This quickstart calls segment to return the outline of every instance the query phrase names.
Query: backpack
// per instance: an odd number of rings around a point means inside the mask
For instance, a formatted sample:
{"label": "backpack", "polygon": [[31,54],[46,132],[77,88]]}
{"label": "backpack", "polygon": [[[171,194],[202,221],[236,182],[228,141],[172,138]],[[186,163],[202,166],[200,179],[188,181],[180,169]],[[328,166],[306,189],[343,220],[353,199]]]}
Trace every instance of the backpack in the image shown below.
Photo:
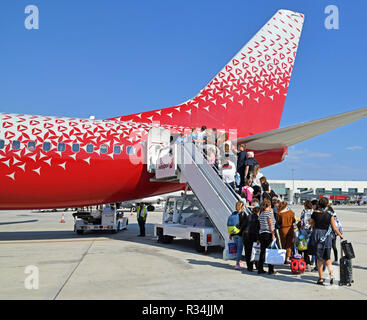
{"label": "backpack", "polygon": [[335,214],[333,215],[334,219],[335,227],[338,229],[341,234],[343,233],[343,229],[340,221]]}
{"label": "backpack", "polygon": [[240,232],[239,219],[239,214],[238,212],[234,212],[228,217],[227,224],[227,229],[229,234],[231,235],[235,235],[239,233]]}
{"label": "backpack", "polygon": [[244,186],[246,187],[243,187],[241,191],[244,192],[246,192],[247,196],[247,200],[250,202],[252,202],[253,197],[253,193],[249,190],[250,187],[248,186]]}

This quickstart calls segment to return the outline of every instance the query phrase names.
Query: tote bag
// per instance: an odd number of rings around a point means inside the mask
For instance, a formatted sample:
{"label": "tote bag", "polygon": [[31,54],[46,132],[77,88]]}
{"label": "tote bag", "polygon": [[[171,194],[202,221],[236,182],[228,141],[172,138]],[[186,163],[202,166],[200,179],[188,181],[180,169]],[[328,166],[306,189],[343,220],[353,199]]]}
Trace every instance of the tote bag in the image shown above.
{"label": "tote bag", "polygon": [[276,240],[274,240],[271,244],[270,246],[271,247],[266,249],[265,258],[265,263],[268,264],[275,265],[279,265],[284,264],[286,255],[286,250],[284,249],[278,249],[277,245],[276,244]]}
{"label": "tote bag", "polygon": [[237,252],[237,247],[236,243],[232,240],[226,240],[225,243],[225,248],[223,252],[223,259],[226,260],[231,260],[236,258]]}
{"label": "tote bag", "polygon": [[252,262],[255,261],[259,261],[260,257],[260,244],[257,244],[257,242],[254,242],[252,248],[251,257],[250,261]]}

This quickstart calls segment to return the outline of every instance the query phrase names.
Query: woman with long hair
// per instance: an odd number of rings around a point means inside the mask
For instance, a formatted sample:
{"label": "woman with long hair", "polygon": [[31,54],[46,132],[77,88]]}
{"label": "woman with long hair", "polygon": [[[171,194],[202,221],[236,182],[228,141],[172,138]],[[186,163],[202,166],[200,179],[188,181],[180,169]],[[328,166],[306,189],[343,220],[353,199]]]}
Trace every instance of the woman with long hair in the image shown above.
{"label": "woman with long hair", "polygon": [[[266,198],[261,205],[260,208],[259,223],[260,221],[259,237],[260,245],[261,245],[259,262],[258,265],[258,274],[266,273],[263,268],[265,260],[265,256],[266,250],[273,241],[276,240],[275,233],[275,218],[271,206],[271,202]],[[274,266],[269,264],[268,267],[268,273],[273,274],[278,273],[274,270]]]}
{"label": "woman with long hair", "polygon": [[330,284],[333,284],[334,279],[333,274],[332,265],[330,257],[331,250],[332,246],[333,232],[338,235],[341,239],[345,239],[336,227],[335,223],[334,218],[331,214],[329,214],[327,209],[329,200],[324,197],[319,200],[317,209],[313,213],[310,220],[310,224],[313,230],[311,236],[310,240],[309,245],[314,254],[316,255],[319,278],[317,284],[323,285],[324,281],[322,276],[323,274],[323,264],[324,260],[328,269],[330,278]]}
{"label": "woman with long hair", "polygon": [[[343,233],[340,221],[336,215],[335,211],[334,210],[331,206],[332,205],[328,205],[327,209],[330,215],[331,214],[333,216],[335,225],[341,234]],[[333,264],[337,264],[338,262],[338,252],[336,244],[337,236],[334,232],[333,234],[334,236],[332,242],[332,247],[334,254],[334,260]]]}
{"label": "woman with long hair", "polygon": [[290,259],[293,246],[294,242],[294,230],[293,225],[296,221],[294,212],[288,208],[288,204],[285,200],[279,203],[277,211],[277,223],[280,227],[279,231],[282,248],[286,250],[286,259],[285,264],[290,264],[291,263]]}
{"label": "woman with long hair", "polygon": [[240,227],[243,219],[246,215],[244,212],[244,204],[241,200],[236,203],[236,211],[233,212],[229,219],[233,216],[238,215],[238,219],[239,223],[238,226],[232,226],[228,227],[228,232],[230,232],[229,239],[234,241],[234,244],[235,242],[237,248],[236,261],[235,269],[239,271],[242,267],[242,261],[241,263],[243,248],[243,240],[241,231]]}
{"label": "woman with long hair", "polygon": [[[304,203],[304,208],[302,212],[301,213],[299,225],[299,232],[305,239],[309,239],[311,232],[311,227],[309,223],[311,216],[313,212],[313,206],[311,201],[307,199]],[[300,252],[303,256],[306,263],[306,270],[310,271],[311,269],[311,261],[309,255],[309,250],[307,247],[307,250],[301,251]]]}
{"label": "woman with long hair", "polygon": [[255,165],[253,171],[250,175],[250,176],[252,179],[252,187],[254,191],[253,194],[254,197],[259,199],[260,201],[262,192],[261,188],[261,184],[260,180],[263,176],[263,175],[260,171],[260,167],[259,165]]}

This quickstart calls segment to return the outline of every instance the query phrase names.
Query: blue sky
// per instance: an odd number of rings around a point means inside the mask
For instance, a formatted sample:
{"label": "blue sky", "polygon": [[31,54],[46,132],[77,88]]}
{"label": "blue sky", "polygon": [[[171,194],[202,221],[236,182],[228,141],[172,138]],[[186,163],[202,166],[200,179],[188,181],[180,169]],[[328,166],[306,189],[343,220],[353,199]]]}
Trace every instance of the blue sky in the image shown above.
{"label": "blue sky", "polygon": [[[366,2],[361,0],[348,1],[298,0],[260,0],[256,1],[236,0],[221,1],[217,0],[147,0],[133,1],[111,0],[78,1],[64,0],[3,0],[0,10],[0,112],[86,117],[106,118],[176,105],[196,95],[279,8],[290,9],[304,13],[306,18],[280,127],[312,120],[367,106],[366,58],[367,40]],[[367,180],[367,151],[366,134],[367,118],[306,141],[290,148],[287,160],[282,163],[263,170],[264,174],[273,179],[290,179],[293,167],[296,179]],[[25,7],[30,4],[37,5],[40,14],[39,30],[25,30]],[[323,26],[327,16],[324,12],[326,5],[336,5],[339,9],[339,30],[328,30]]]}

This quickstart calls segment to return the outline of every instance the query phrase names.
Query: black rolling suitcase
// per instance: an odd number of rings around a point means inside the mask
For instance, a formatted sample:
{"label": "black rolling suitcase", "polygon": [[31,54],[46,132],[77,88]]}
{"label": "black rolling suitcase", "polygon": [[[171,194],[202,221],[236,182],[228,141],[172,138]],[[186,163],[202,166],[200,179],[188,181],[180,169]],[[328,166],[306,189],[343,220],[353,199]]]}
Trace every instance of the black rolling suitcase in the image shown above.
{"label": "black rolling suitcase", "polygon": [[342,286],[344,285],[351,286],[351,285],[354,281],[353,282],[352,269],[352,264],[351,259],[346,258],[348,257],[343,257],[341,258],[340,259],[340,278],[339,285]]}
{"label": "black rolling suitcase", "polygon": [[[341,242],[341,254],[342,256],[339,261],[340,263],[339,267],[340,269],[340,276],[339,285],[341,286],[345,285],[350,286],[354,282],[353,278],[352,269],[352,263],[351,259],[347,256],[352,256],[347,253],[346,254],[348,255],[343,255],[346,241]],[[353,255],[354,257],[354,253],[353,251]]]}

